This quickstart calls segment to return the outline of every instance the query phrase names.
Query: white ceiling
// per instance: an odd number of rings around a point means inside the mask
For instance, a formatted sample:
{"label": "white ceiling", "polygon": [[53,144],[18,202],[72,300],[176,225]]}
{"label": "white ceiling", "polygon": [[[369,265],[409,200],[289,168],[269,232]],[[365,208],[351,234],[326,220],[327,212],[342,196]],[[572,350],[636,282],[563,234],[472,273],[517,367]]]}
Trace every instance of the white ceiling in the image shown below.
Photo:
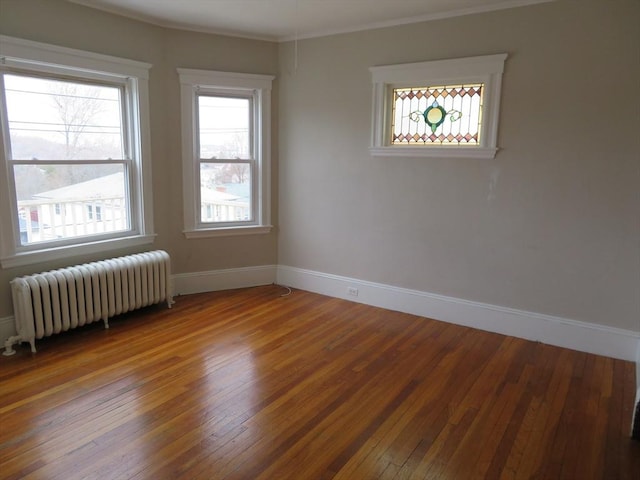
{"label": "white ceiling", "polygon": [[388,26],[517,7],[555,0],[68,0],[72,2],[167,27],[275,41],[285,41],[297,38],[306,38]]}

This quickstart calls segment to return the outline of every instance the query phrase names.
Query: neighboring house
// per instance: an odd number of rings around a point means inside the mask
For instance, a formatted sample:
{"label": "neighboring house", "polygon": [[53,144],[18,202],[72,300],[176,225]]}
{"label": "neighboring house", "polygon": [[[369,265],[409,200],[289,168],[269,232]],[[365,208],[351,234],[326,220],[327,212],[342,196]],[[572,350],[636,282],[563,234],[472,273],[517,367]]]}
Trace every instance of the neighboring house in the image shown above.
{"label": "neighboring house", "polygon": [[128,228],[128,208],[124,199],[124,179],[121,172],[51,190],[34,194],[30,200],[18,201],[18,207],[21,218],[30,218],[37,221],[42,228],[34,229],[28,224],[25,232],[27,243],[56,238],[80,236],[122,230]]}
{"label": "neighboring house", "polygon": [[23,244],[28,243],[29,238],[28,237],[28,232],[38,233],[39,229],[39,222],[31,220],[29,223],[26,218],[19,217],[19,221],[20,241]]}
{"label": "neighboring house", "polygon": [[201,217],[204,222],[219,222],[245,220],[249,218],[250,212],[250,186],[247,182],[242,184],[224,184],[216,186],[215,189],[201,190]]}
{"label": "neighboring house", "polygon": [[[128,228],[129,218],[124,192],[125,185],[123,173],[119,172],[63,187],[34,194],[31,199],[19,201],[21,244],[27,244],[57,238],[74,237],[99,233],[120,231]],[[250,184],[224,184],[203,191],[201,200],[202,218],[204,222],[221,222],[247,219],[250,214]],[[31,223],[26,222],[25,218],[31,218]]]}

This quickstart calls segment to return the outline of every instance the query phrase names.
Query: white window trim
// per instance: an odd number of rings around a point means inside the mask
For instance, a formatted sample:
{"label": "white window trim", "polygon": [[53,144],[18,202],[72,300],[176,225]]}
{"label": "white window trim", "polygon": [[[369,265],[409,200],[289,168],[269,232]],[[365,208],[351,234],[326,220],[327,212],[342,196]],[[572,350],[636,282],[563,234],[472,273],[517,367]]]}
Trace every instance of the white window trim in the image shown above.
{"label": "white window trim", "polygon": [[[0,220],[3,226],[0,232],[0,265],[4,268],[26,265],[153,243],[154,239],[150,146],[148,81],[151,64],[0,35],[0,65],[38,73],[62,73],[66,70],[69,74],[86,79],[110,79],[128,82],[137,102],[131,105],[135,155],[138,167],[132,171],[132,184],[137,191],[132,196],[132,230],[109,238],[89,239],[85,241],[79,238],[62,245],[20,247],[14,235],[17,228],[17,220],[13,214],[15,194],[3,186],[13,185],[6,165],[4,140],[0,134],[0,153],[2,160],[0,168]],[[4,111],[0,113],[5,131],[8,131]]]}
{"label": "white window trim", "polygon": [[[270,195],[271,119],[271,92],[274,76],[178,68],[181,87],[182,133],[184,233],[187,239],[196,238],[259,234],[269,233],[273,227],[270,223]],[[236,225],[215,227],[202,227],[199,222],[199,213],[198,197],[196,193],[199,164],[194,160],[197,154],[196,109],[196,94],[199,89],[209,89],[219,92],[227,90],[231,92],[244,91],[249,94],[256,94],[257,98],[254,106],[256,147],[255,155],[258,166],[256,182],[257,194],[257,217],[252,224],[245,225],[240,222]]]}
{"label": "white window trim", "polygon": [[[401,156],[451,158],[494,158],[498,150],[497,141],[498,123],[502,75],[507,54],[492,55],[404,64],[371,67],[373,88],[372,137],[371,155],[396,157]],[[485,83],[483,115],[483,125],[480,135],[479,145],[449,145],[445,146],[433,145],[410,146],[406,145],[391,145],[390,125],[391,121],[391,97],[393,88],[451,84],[479,83]]]}

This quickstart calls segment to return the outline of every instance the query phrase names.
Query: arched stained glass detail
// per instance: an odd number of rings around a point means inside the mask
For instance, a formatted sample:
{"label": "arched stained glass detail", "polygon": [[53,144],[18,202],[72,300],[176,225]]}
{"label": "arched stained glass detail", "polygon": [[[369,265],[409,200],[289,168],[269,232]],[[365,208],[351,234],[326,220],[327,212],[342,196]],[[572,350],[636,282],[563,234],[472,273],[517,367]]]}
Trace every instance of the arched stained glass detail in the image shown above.
{"label": "arched stained glass detail", "polygon": [[393,89],[393,107],[391,131],[391,145],[423,145],[427,144],[444,146],[451,145],[459,146],[463,145],[478,146],[482,124],[483,97],[484,83],[469,84],[413,87]]}

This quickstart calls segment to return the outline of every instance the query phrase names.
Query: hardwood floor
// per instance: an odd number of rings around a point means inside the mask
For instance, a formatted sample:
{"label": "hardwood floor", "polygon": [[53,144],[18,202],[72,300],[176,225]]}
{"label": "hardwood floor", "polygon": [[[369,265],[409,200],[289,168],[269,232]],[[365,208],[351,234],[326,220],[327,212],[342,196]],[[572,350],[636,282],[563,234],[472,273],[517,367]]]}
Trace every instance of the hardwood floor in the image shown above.
{"label": "hardwood floor", "polygon": [[547,478],[551,479],[640,478],[640,443],[629,438],[635,379],[633,363],[586,354],[371,307],[296,290],[286,297],[281,286],[266,287],[178,297],[174,308],[153,307],[111,320],[109,331],[93,325],[37,342],[38,354],[32,355],[24,344],[13,357],[0,357],[0,477],[4,479],[396,479]]}

